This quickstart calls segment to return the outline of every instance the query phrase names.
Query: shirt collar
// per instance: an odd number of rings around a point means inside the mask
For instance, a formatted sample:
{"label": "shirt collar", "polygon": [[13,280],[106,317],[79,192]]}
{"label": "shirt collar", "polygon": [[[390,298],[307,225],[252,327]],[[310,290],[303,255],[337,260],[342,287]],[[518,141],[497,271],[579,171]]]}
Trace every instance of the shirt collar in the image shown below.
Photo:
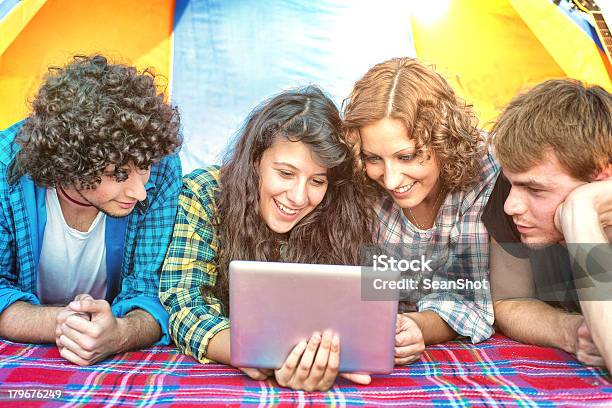
{"label": "shirt collar", "polygon": [[142,214],[144,214],[147,210],[150,204],[149,197],[157,192],[157,185],[150,180],[145,184],[145,189],[147,192],[147,196],[144,200],[140,201],[136,204],[136,209]]}

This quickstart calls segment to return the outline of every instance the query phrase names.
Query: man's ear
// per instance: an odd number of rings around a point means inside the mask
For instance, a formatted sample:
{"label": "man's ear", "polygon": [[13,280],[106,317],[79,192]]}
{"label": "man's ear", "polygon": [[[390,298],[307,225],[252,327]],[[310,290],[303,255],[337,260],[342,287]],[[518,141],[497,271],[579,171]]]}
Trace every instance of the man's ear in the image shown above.
{"label": "man's ear", "polygon": [[593,181],[599,181],[604,180],[610,178],[612,178],[612,163],[608,163],[596,176]]}

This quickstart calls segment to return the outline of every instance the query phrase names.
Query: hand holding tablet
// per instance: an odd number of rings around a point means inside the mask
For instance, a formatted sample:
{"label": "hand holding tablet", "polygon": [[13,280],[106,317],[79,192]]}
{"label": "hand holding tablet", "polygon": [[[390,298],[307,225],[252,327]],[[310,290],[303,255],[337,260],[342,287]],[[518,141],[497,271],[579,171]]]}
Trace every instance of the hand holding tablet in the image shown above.
{"label": "hand holding tablet", "polygon": [[[295,346],[279,370],[275,370],[275,376],[278,383],[282,386],[309,391],[320,389],[329,389],[333,384],[338,374],[340,358],[340,343],[339,336],[327,329],[323,334],[317,332],[312,335],[308,341],[301,341]],[[362,374],[344,373],[340,375],[354,382],[361,384],[370,384],[370,375]]]}
{"label": "hand holding tablet", "polygon": [[363,373],[338,373],[340,349],[338,336],[330,331],[326,331],[322,334],[315,333],[306,341],[302,341],[296,345],[283,364],[279,369],[252,368],[242,367],[238,368],[252,379],[257,380],[264,380],[273,375],[280,385],[294,389],[308,391],[330,389],[338,375],[360,385],[368,385],[371,381],[370,375]]}

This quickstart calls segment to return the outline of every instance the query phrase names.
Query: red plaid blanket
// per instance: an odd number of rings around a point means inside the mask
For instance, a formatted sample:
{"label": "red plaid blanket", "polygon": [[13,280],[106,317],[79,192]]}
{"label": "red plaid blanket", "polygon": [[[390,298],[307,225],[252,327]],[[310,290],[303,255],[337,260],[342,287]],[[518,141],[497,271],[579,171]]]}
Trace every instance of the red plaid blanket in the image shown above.
{"label": "red plaid blanket", "polygon": [[563,351],[521,344],[497,335],[488,341],[477,345],[464,341],[456,341],[429,347],[420,361],[408,366],[395,369],[391,374],[374,376],[370,386],[357,386],[340,378],[330,391],[323,393],[303,393],[280,388],[271,381],[253,381],[237,370],[227,366],[214,364],[203,365],[169,347],[155,348],[124,354],[92,367],[79,367],[62,360],[54,346],[22,345],[0,340],[0,401],[3,406],[26,407],[76,405],[101,406],[133,405],[144,406],[184,406],[208,404],[246,405],[375,406],[399,406],[422,407],[436,406],[475,407],[487,406],[612,407],[612,383],[605,370],[584,366]]}

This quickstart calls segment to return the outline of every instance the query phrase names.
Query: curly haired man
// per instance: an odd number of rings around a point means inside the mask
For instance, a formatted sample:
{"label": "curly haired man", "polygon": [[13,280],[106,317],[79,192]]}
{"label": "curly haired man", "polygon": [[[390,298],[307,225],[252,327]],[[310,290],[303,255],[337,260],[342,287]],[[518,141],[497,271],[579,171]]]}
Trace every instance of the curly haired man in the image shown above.
{"label": "curly haired man", "polygon": [[101,55],[76,58],[65,67],[51,69],[32,104],[32,113],[24,120],[0,133],[0,333],[0,337],[16,342],[39,343],[56,343],[63,358],[80,365],[89,365],[120,352],[169,342],[168,316],[158,299],[158,276],[171,236],[181,184],[181,167],[176,152],[181,144],[178,110],[164,102],[164,94],[157,91],[154,74],[149,71],[139,72],[133,67],[110,63]]}

